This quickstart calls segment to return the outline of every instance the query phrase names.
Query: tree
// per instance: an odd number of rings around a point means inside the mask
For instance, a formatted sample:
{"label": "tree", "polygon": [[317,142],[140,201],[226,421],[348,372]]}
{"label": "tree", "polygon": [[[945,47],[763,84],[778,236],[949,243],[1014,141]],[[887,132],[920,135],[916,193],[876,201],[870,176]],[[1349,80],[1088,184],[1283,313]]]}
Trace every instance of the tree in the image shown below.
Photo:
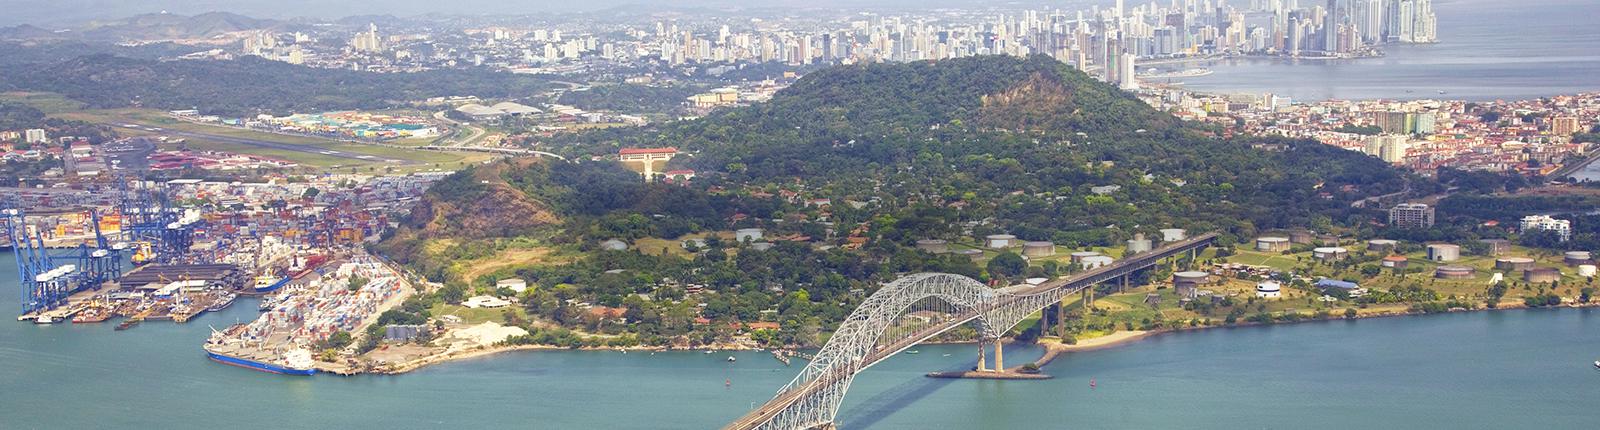
{"label": "tree", "polygon": [[1017,276],[1023,273],[1027,267],[1027,262],[1019,255],[1013,252],[1007,251],[996,256],[989,261],[986,268],[991,277],[995,277],[1008,278]]}

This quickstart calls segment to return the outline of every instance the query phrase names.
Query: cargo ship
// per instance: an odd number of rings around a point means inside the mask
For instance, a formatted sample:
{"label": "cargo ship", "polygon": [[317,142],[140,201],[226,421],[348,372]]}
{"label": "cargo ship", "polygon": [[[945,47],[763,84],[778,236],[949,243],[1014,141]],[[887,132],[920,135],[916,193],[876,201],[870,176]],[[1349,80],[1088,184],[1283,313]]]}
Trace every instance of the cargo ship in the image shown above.
{"label": "cargo ship", "polygon": [[258,294],[263,294],[272,292],[277,290],[288,284],[294,278],[287,276],[283,277],[267,276],[260,276],[256,278],[253,293]]}
{"label": "cargo ship", "polygon": [[264,361],[232,356],[214,351],[208,347],[206,353],[208,358],[219,363],[275,374],[309,376],[319,372],[313,366],[310,352],[303,349],[292,350],[285,354],[280,363],[271,363]]}
{"label": "cargo ship", "polygon": [[241,353],[245,348],[236,337],[246,328],[246,324],[236,324],[223,331],[213,329],[213,333],[203,348],[210,360],[220,363],[268,373],[288,375],[311,375],[318,373],[311,352],[305,349],[297,348],[289,350],[276,360],[264,359]]}

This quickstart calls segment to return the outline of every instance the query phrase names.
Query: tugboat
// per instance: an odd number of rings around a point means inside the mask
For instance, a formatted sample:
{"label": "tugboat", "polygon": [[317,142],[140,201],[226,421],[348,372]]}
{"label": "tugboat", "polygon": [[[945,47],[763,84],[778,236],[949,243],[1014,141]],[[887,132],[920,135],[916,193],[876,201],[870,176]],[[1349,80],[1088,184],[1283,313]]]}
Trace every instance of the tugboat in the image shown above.
{"label": "tugboat", "polygon": [[129,319],[125,320],[117,325],[114,330],[119,331],[127,330],[140,324],[142,320],[136,319]]}

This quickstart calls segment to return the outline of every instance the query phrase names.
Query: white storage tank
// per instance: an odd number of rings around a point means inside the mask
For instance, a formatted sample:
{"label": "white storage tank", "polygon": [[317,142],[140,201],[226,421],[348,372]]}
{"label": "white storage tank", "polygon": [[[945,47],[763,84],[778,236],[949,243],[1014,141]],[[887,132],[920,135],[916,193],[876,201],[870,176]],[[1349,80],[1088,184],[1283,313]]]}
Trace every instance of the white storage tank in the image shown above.
{"label": "white storage tank", "polygon": [[1592,262],[1592,254],[1588,251],[1568,251],[1563,254],[1564,258],[1564,262],[1570,266],[1573,266],[1590,263]]}
{"label": "white storage tank", "polygon": [[1151,240],[1145,238],[1144,234],[1136,234],[1134,238],[1127,241],[1127,254],[1134,254],[1151,251],[1154,248]]}
{"label": "white storage tank", "polygon": [[1260,282],[1256,286],[1256,296],[1263,298],[1277,298],[1281,297],[1281,284],[1276,281],[1269,280]]}
{"label": "white storage tank", "polygon": [[1186,230],[1177,228],[1168,228],[1159,230],[1162,235],[1162,241],[1167,242],[1178,241],[1186,239]]}
{"label": "white storage tank", "polygon": [[1321,247],[1313,249],[1313,256],[1315,259],[1327,261],[1339,260],[1345,258],[1348,254],[1347,248],[1339,247]]}
{"label": "white storage tank", "polygon": [[1291,246],[1290,239],[1283,237],[1261,237],[1256,239],[1256,249],[1260,251],[1275,252],[1280,252],[1289,250]]}
{"label": "white storage tank", "polygon": [[1460,257],[1460,246],[1452,244],[1429,244],[1427,247],[1427,258],[1432,261],[1442,262],[1457,261]]}
{"label": "white storage tank", "polygon": [[1100,255],[1085,257],[1080,263],[1083,269],[1092,269],[1110,265],[1115,261],[1111,257]]}
{"label": "white storage tank", "polygon": [[916,242],[916,247],[921,250],[926,252],[938,254],[948,252],[948,245],[947,241],[940,239],[923,239]]}
{"label": "white storage tank", "polygon": [[1593,278],[1596,274],[1596,265],[1590,264],[1584,264],[1578,266],[1577,271],[1578,276],[1584,277],[1588,277]]}
{"label": "white storage tank", "polygon": [[1086,258],[1093,257],[1102,255],[1098,252],[1090,251],[1077,251],[1070,254],[1069,253],[1070,261],[1074,263],[1082,263]]}
{"label": "white storage tank", "polygon": [[985,247],[993,249],[998,249],[1011,247],[1016,240],[1015,236],[1008,234],[995,234],[986,236],[984,241]]}
{"label": "white storage tank", "polygon": [[753,241],[760,241],[763,237],[763,230],[760,228],[745,228],[736,230],[735,235],[735,242],[745,242],[746,240]]}
{"label": "white storage tank", "polygon": [[1031,241],[1023,243],[1022,255],[1029,257],[1047,257],[1055,254],[1055,246],[1052,242],[1046,241]]}
{"label": "white storage tank", "polygon": [[954,250],[953,254],[967,256],[970,260],[975,261],[980,260],[983,254],[981,250],[966,248]]}

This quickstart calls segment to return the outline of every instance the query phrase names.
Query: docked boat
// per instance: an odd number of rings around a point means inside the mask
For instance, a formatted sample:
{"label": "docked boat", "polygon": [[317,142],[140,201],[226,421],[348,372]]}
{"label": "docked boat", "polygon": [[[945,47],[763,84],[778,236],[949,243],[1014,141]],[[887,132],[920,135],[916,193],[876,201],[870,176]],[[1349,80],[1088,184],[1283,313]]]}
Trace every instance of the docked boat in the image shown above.
{"label": "docked boat", "polygon": [[920,354],[920,350],[908,350],[910,351],[906,351],[906,354]]}
{"label": "docked boat", "polygon": [[258,311],[263,312],[271,311],[276,305],[276,301],[274,296],[264,296],[261,301],[258,307]]}
{"label": "docked boat", "polygon": [[120,331],[129,329],[138,325],[142,322],[138,319],[128,319],[118,324],[115,328],[116,331]]}
{"label": "docked boat", "polygon": [[81,311],[71,319],[73,323],[98,323],[103,322],[111,317],[111,312],[105,308],[95,306],[91,306]]}
{"label": "docked boat", "polygon": [[55,323],[55,319],[48,315],[40,315],[35,318],[34,321],[35,324],[45,325],[49,325]]}
{"label": "docked boat", "polygon": [[209,359],[220,363],[253,370],[276,374],[306,376],[317,374],[310,351],[303,349],[296,349],[288,351],[280,360],[261,360],[224,354],[207,347],[206,352]]}
{"label": "docked boat", "polygon": [[279,290],[294,279],[288,276],[283,277],[267,276],[258,276],[255,280],[253,292],[257,294],[264,294]]}
{"label": "docked boat", "polygon": [[237,298],[237,295],[230,293],[224,293],[218,297],[218,300],[206,308],[206,312],[218,312],[231,306]]}

